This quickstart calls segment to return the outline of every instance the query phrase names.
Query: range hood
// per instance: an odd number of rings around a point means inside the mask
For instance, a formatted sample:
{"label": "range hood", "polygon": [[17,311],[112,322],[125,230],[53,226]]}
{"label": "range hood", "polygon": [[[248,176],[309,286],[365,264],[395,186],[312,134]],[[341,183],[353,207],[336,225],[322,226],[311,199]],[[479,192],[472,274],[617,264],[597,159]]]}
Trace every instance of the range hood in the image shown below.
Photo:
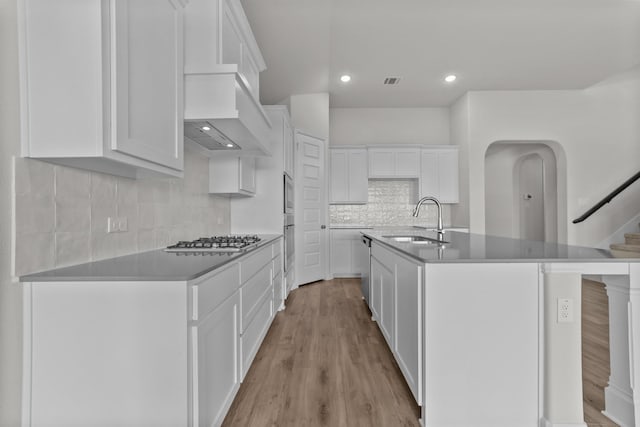
{"label": "range hood", "polygon": [[237,155],[263,156],[271,154],[271,123],[259,100],[259,75],[266,67],[239,0],[191,0],[185,10],[184,44],[185,48],[184,97],[184,131],[185,141],[209,156],[229,151]]}

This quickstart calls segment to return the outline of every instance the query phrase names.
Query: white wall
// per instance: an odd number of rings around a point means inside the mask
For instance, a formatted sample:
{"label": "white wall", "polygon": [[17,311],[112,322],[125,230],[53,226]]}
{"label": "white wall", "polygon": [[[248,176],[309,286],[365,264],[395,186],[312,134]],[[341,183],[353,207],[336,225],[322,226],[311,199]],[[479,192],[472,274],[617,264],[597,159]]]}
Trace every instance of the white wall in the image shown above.
{"label": "white wall", "polygon": [[356,144],[360,145],[381,144],[427,144],[444,145],[449,144],[449,108],[330,108],[330,146]]}
{"label": "white wall", "polygon": [[[15,198],[16,222],[15,271],[17,275],[164,247],[179,240],[189,240],[208,235],[229,233],[229,197],[208,195],[208,159],[186,149],[184,178],[129,179],[60,166],[36,160],[15,158]],[[107,217],[127,217],[127,232],[107,233]]]}
{"label": "white wall", "polygon": [[329,93],[313,93],[310,94],[291,95],[289,105],[290,105],[291,119],[292,126],[304,132],[326,140],[329,136]]}
{"label": "white wall", "polygon": [[470,111],[470,99],[467,93],[450,107],[450,129],[451,145],[458,145],[459,165],[459,204],[452,205],[451,214],[451,218],[452,224],[463,226],[469,226],[470,222],[469,217],[469,160],[470,140],[469,129],[470,119],[469,115]]}
{"label": "white wall", "polygon": [[12,201],[12,156],[19,154],[19,108],[16,12],[16,0],[0,0],[0,182],[0,426],[14,427],[20,424],[21,380],[21,344],[21,323],[22,309],[21,288],[12,275],[11,251]]}
{"label": "white wall", "polygon": [[[640,211],[640,188],[636,185],[591,218],[579,225],[570,224],[571,220],[577,217],[629,177],[638,171],[640,154],[640,71],[637,69],[581,91],[498,91],[472,92],[457,102],[469,105],[457,105],[452,109],[462,111],[468,109],[468,121],[456,120],[456,137],[452,139],[452,143],[468,146],[469,158],[465,165],[461,162],[461,169],[468,168],[469,202],[469,224],[472,232],[485,233],[484,158],[488,146],[495,141],[556,141],[560,150],[554,149],[559,169],[566,168],[566,190],[567,212],[564,216],[568,243],[582,245],[595,245],[612,233]],[[463,136],[468,133],[468,144]],[[565,184],[559,181],[559,188]]]}
{"label": "white wall", "polygon": [[518,163],[528,156],[533,155],[539,156],[545,164],[544,187],[544,204],[546,208],[544,214],[544,238],[534,240],[543,240],[554,242],[558,240],[557,230],[558,222],[556,161],[553,150],[543,143],[526,143],[505,141],[492,144],[487,150],[485,160],[485,205],[487,209],[485,213],[485,233],[493,235],[517,238],[521,238],[520,216],[523,212],[521,208],[522,196],[519,186],[520,179],[516,170]]}

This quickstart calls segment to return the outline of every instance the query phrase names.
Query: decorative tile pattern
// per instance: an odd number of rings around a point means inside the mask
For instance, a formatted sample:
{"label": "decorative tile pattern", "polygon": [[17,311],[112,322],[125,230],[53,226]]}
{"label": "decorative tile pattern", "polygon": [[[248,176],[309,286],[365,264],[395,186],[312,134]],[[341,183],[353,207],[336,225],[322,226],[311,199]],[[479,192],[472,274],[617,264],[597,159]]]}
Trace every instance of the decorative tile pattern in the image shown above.
{"label": "decorative tile pattern", "polygon": [[[418,199],[418,181],[411,179],[400,179],[398,180],[369,180],[368,193],[368,203],[364,205],[330,205],[329,211],[331,224],[337,225],[342,224],[355,224],[367,226],[410,226],[414,225],[425,226],[437,226],[437,210],[434,204],[423,204],[418,219],[411,216]],[[448,205],[443,205],[443,224],[450,224],[450,209]]]}
{"label": "decorative tile pattern", "polygon": [[[188,240],[207,235],[230,233],[230,209],[229,198],[208,194],[208,159],[188,150],[185,153],[185,179],[161,178],[135,180],[55,165],[33,159],[15,158],[16,257],[15,262],[16,276],[53,268],[163,247],[178,240]],[[126,217],[128,231],[107,234],[107,217]]]}

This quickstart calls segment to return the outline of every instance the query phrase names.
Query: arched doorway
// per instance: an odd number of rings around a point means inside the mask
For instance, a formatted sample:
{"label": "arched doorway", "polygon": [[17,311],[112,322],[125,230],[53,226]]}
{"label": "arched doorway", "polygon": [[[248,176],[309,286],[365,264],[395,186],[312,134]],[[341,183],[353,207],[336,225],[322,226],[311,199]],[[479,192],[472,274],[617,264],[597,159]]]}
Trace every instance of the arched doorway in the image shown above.
{"label": "arched doorway", "polygon": [[536,142],[499,141],[490,145],[485,154],[485,230],[486,234],[515,238],[553,242],[558,242],[558,188],[557,163],[554,151],[546,143]]}

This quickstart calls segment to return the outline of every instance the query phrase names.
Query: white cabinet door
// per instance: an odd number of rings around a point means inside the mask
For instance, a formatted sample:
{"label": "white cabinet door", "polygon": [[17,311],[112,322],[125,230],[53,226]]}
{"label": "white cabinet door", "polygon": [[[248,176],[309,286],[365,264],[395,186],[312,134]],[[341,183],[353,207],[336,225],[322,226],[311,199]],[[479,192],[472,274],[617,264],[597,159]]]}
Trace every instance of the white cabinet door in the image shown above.
{"label": "white cabinet door", "polygon": [[350,149],[336,148],[330,150],[330,203],[345,203],[349,204],[362,203],[366,203],[368,198],[368,184],[367,149]]}
{"label": "white cabinet door", "polygon": [[351,149],[348,154],[348,180],[346,181],[348,184],[349,196],[348,200],[352,203],[367,203],[368,199],[368,168],[367,149]]}
{"label": "white cabinet door", "polygon": [[372,313],[372,318],[380,325],[381,320],[382,302],[382,291],[383,271],[385,270],[381,263],[375,258],[371,257],[371,292],[369,306]]}
{"label": "white cabinet door", "polygon": [[332,229],[330,233],[331,243],[330,247],[331,257],[331,272],[334,277],[349,277],[354,275],[352,253],[353,230],[348,230]]}
{"label": "white cabinet door", "polygon": [[183,106],[181,97],[183,80],[183,47],[182,8],[178,2],[167,0],[151,2],[144,0],[111,1],[113,18],[111,28],[115,41],[114,64],[115,76],[111,79],[115,86],[112,91],[116,114],[113,121],[115,136],[111,149],[176,169],[183,169]]}
{"label": "white cabinet door", "polygon": [[226,194],[251,196],[255,195],[256,190],[255,173],[255,158],[243,157],[217,157],[209,159],[209,192],[215,194]]}
{"label": "white cabinet door", "polygon": [[411,262],[397,255],[396,260],[396,275],[397,273],[395,308],[395,347],[394,352],[399,366],[418,404],[421,405],[422,354],[422,267]]}
{"label": "white cabinet door", "polygon": [[369,163],[369,177],[373,178],[380,177],[395,177],[395,153],[393,149],[369,149],[368,155]]}
{"label": "white cabinet door", "polygon": [[194,424],[202,426],[220,425],[235,396],[240,384],[239,354],[239,307],[240,301],[238,290],[224,302],[198,325],[193,327],[194,354],[198,357],[193,370],[194,376]]}
{"label": "white cabinet door", "polygon": [[459,172],[458,159],[458,149],[424,149],[421,153],[421,158],[422,164],[420,178],[420,196],[423,197],[428,195],[435,196],[441,203],[458,203],[459,199],[458,170]]}
{"label": "white cabinet door", "polygon": [[349,177],[348,150],[340,149],[330,149],[330,203],[341,203],[349,201],[349,191],[348,187]]}
{"label": "white cabinet door", "polygon": [[423,197],[428,195],[432,195],[440,200],[439,172],[438,161],[438,153],[435,151],[427,150],[423,150],[421,154],[421,164],[420,191],[420,196]]}
{"label": "white cabinet door", "polygon": [[388,266],[380,264],[382,265],[381,274],[381,310],[380,314],[381,320],[379,324],[382,332],[386,339],[389,346],[393,349],[395,341],[394,327],[395,323],[394,319],[395,313],[395,278],[394,265],[389,270]]}
{"label": "white cabinet door", "polygon": [[369,166],[369,170],[368,174],[369,178],[418,178],[420,175],[420,150],[417,148],[398,148],[393,147],[389,148],[371,148],[368,150]]}
{"label": "white cabinet door", "polygon": [[359,277],[368,265],[369,262],[367,258],[368,250],[364,250],[364,245],[361,240],[362,235],[360,229],[341,229],[333,228],[330,233],[331,239],[330,251],[331,253],[331,272],[333,277]]}
{"label": "white cabinet door", "polygon": [[166,0],[71,1],[27,0],[24,4],[20,25],[21,36],[25,41],[20,48],[25,61],[21,71],[26,90],[21,93],[26,113],[21,118],[26,137],[22,141],[24,155],[76,167],[135,178],[141,170],[149,170],[179,177],[183,169],[183,2]]}
{"label": "white cabinet door", "polygon": [[256,190],[255,158],[251,157],[241,157],[239,163],[240,168],[240,172],[239,176],[240,182],[239,188],[240,190],[248,193],[255,194]]}

